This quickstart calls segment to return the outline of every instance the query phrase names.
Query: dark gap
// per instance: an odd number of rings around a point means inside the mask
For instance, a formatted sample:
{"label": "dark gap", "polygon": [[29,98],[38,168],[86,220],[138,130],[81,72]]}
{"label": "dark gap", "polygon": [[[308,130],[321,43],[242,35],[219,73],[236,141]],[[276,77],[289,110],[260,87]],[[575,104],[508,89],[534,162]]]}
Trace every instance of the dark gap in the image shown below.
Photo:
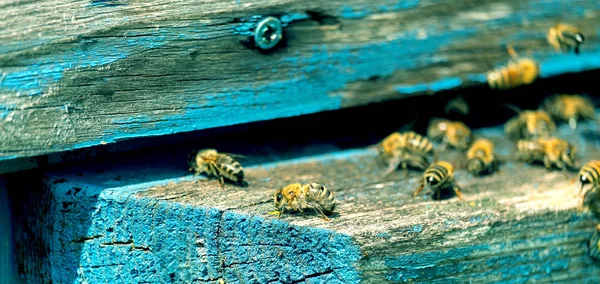
{"label": "dark gap", "polygon": [[[165,136],[135,139],[120,142],[113,144],[51,155],[49,160],[74,160],[70,163],[62,163],[61,167],[75,165],[79,176],[85,175],[79,170],[84,168],[95,171],[125,165],[129,167],[148,166],[172,173],[161,178],[188,175],[186,157],[193,149],[206,148],[215,148],[219,151],[244,155],[246,159],[240,160],[243,166],[329,153],[336,151],[369,146],[378,142],[393,131],[413,129],[417,132],[424,134],[431,117],[441,117],[462,120],[473,129],[502,125],[506,120],[515,115],[513,111],[501,105],[507,102],[523,109],[537,108],[547,95],[557,93],[590,94],[598,104],[598,94],[595,87],[599,71],[559,76],[551,79],[538,80],[534,84],[509,91],[492,91],[486,86],[480,86],[441,92],[432,96],[424,95],[362,106],[295,117],[277,119]],[[446,102],[461,95],[469,103],[470,114],[464,118],[457,114],[444,115]],[[132,180],[133,176],[119,175],[109,177],[114,180]]]}

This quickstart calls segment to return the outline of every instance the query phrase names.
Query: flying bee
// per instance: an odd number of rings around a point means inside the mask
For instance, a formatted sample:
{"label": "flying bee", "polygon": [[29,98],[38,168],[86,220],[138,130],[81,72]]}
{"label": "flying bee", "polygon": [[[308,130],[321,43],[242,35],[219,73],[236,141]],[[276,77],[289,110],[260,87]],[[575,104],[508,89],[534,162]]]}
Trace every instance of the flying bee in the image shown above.
{"label": "flying bee", "polygon": [[451,187],[459,199],[463,200],[459,187],[456,183],[454,179],[454,170],[453,166],[449,163],[445,161],[439,161],[429,166],[425,171],[424,175],[419,188],[413,193],[413,196],[417,196],[422,190],[426,185],[434,189],[437,195],[437,199],[440,200],[440,193],[442,189],[450,188]]}
{"label": "flying bee", "polygon": [[576,27],[572,25],[568,24],[557,24],[549,29],[547,36],[547,40],[550,45],[554,47],[556,51],[568,52],[574,50],[575,54],[579,54],[580,45],[584,44],[585,38],[582,32]]}
{"label": "flying bee", "polygon": [[497,169],[497,162],[495,158],[494,151],[494,144],[490,141],[486,139],[481,138],[476,140],[467,152],[467,168],[470,173],[476,175],[480,175],[486,173],[490,173]]}
{"label": "flying bee", "polygon": [[595,190],[597,191],[600,186],[600,160],[592,160],[586,164],[580,169],[579,174],[579,180],[581,184],[580,192],[583,191],[586,185],[591,185],[589,189],[588,188],[583,196],[582,201],[580,207],[583,207],[583,203],[585,202],[585,198],[587,194]]}
{"label": "flying bee", "polygon": [[596,260],[600,260],[600,224],[598,224],[595,229],[588,243],[588,253],[591,258]]}
{"label": "flying bee", "polygon": [[331,220],[324,213],[332,213],[335,208],[336,204],[333,194],[325,186],[315,183],[311,183],[303,185],[299,183],[293,183],[295,184],[290,184],[283,188],[278,189],[274,194],[274,203],[280,217],[283,212],[287,210],[300,211],[304,217],[304,209],[313,209],[320,213],[321,217],[327,221]]}
{"label": "flying bee", "polygon": [[467,150],[471,144],[472,136],[471,131],[464,123],[457,121],[451,121],[444,119],[433,119],[430,123],[427,132],[427,136],[434,141],[441,141],[442,145],[439,150],[442,151],[449,145],[460,150]]}
{"label": "flying bee", "polygon": [[380,159],[389,166],[388,167],[383,176],[388,175],[401,166],[405,174],[408,175],[407,168],[408,166],[425,169],[429,163],[428,158],[434,154],[433,144],[425,137],[412,131],[409,131],[401,134],[397,132],[392,133],[382,141],[378,149]]}
{"label": "flying bee", "polygon": [[574,146],[567,142],[558,138],[553,137],[549,138],[540,138],[533,140],[519,140],[517,144],[517,158],[522,161],[529,163],[539,162],[539,161],[543,162],[546,168],[550,169],[554,166],[559,169],[564,170],[576,168],[578,163],[577,150]]}
{"label": "flying bee", "polygon": [[217,178],[218,183],[221,188],[224,189],[224,182],[227,180],[242,186],[247,186],[247,182],[244,181],[244,172],[240,163],[233,158],[231,154],[218,153],[215,149],[205,149],[194,151],[188,155],[188,159],[189,171],[193,171],[195,176],[200,174],[204,174],[208,176]]}
{"label": "flying bee", "polygon": [[542,108],[548,112],[555,120],[567,122],[572,129],[576,128],[578,121],[589,120],[595,120],[595,107],[592,101],[583,96],[577,95],[560,94],[562,95],[557,95],[547,98],[542,104]]}
{"label": "flying bee", "polygon": [[548,137],[555,133],[556,129],[556,125],[548,113],[542,110],[530,110],[524,111],[513,109],[518,112],[518,115],[508,120],[505,124],[504,130],[508,137],[513,140],[525,139],[529,139],[541,137]]}
{"label": "flying bee", "polygon": [[523,57],[521,59],[510,45],[508,51],[512,58],[511,59],[506,66],[500,67],[489,71],[486,75],[487,81],[490,88],[504,90],[511,89],[523,85],[531,84],[539,76],[539,64],[534,59]]}

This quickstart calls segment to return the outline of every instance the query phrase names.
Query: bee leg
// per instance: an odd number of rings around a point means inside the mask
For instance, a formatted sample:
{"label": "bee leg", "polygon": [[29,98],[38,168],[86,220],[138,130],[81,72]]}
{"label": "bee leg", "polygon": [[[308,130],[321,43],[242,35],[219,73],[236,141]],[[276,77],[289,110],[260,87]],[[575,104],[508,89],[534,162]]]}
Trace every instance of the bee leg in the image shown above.
{"label": "bee leg", "polygon": [[408,178],[408,171],[407,164],[408,163],[404,162],[402,164],[403,173],[405,178]]}
{"label": "bee leg", "polygon": [[437,189],[439,190],[436,190],[436,200],[440,200],[441,198],[440,194],[441,196],[441,190]]}
{"label": "bee leg", "polygon": [[394,157],[390,159],[388,163],[388,167],[382,176],[385,177],[387,176],[396,170],[400,164],[400,158],[398,157]]}
{"label": "bee leg", "polygon": [[549,156],[544,156],[543,162],[545,166],[548,169],[546,170],[551,170],[552,166],[552,164],[549,158],[547,157]]}
{"label": "bee leg", "polygon": [[217,180],[220,187],[220,188],[224,190],[225,189],[224,186],[224,180],[223,176],[219,176]]}
{"label": "bee leg", "polygon": [[325,221],[330,221],[330,220],[323,212],[320,205],[319,204],[311,203],[312,207],[319,212],[322,217]]}
{"label": "bee leg", "polygon": [[415,197],[421,192],[425,185],[423,180],[422,179],[420,186],[413,194],[414,198]]}
{"label": "bee leg", "polygon": [[460,192],[460,188],[456,185],[454,185],[453,188],[454,191],[457,196],[460,200],[464,200],[464,198],[463,198],[461,193]]}
{"label": "bee leg", "polygon": [[439,151],[435,150],[434,151],[434,162],[438,162],[439,160]]}
{"label": "bee leg", "polygon": [[444,136],[442,140],[442,142],[439,149],[439,152],[443,152],[447,148],[448,142],[448,137],[446,136]]}
{"label": "bee leg", "polygon": [[285,207],[282,207],[280,211],[279,209],[278,218],[279,219],[280,219],[282,214],[285,210]]}

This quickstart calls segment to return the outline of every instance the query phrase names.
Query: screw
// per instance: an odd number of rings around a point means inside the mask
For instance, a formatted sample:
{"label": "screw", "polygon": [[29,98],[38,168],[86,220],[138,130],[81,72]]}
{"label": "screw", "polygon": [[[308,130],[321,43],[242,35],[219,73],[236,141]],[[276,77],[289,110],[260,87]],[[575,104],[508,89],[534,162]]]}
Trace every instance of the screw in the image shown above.
{"label": "screw", "polygon": [[277,45],[283,37],[282,30],[282,25],[279,19],[271,16],[262,19],[258,24],[255,30],[254,40],[257,46],[261,49],[265,50],[270,49]]}

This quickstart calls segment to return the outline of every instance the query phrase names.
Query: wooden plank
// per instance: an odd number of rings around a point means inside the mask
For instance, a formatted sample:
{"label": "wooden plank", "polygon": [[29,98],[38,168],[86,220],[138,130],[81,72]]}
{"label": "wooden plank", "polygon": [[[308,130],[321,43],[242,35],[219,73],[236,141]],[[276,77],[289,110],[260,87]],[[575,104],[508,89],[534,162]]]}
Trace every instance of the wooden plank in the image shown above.
{"label": "wooden plank", "polygon": [[[463,170],[456,172],[457,181],[462,187],[466,202],[453,198],[437,201],[426,195],[415,198],[410,195],[418,185],[420,173],[412,170],[407,180],[400,172],[382,179],[385,167],[377,162],[374,149],[366,148],[249,167],[245,170],[249,187],[239,188],[229,185],[222,191],[215,181],[187,176],[165,178],[165,173],[174,167],[163,163],[135,166],[116,164],[97,164],[90,168],[78,166],[48,173],[43,176],[27,174],[28,179],[14,178],[8,192],[18,206],[15,213],[17,242],[31,243],[35,237],[37,247],[17,246],[20,266],[31,269],[21,273],[33,280],[58,282],[111,282],[117,277],[125,282],[151,281],[156,282],[177,281],[274,282],[382,283],[382,281],[444,283],[522,281],[596,283],[600,280],[600,267],[587,256],[587,242],[597,222],[590,212],[577,211],[576,185],[569,180],[577,175],[545,170],[541,165],[527,165],[508,161],[502,165],[500,173],[484,177],[472,177]],[[275,189],[293,182],[321,182],[334,191],[339,204],[329,223],[315,216],[284,215],[281,220],[267,213],[274,209],[271,195]],[[596,128],[591,122],[578,125],[577,136],[567,127],[559,128],[559,134],[577,145],[584,160],[600,158],[600,142],[591,135]],[[475,134],[496,142],[499,155],[509,158],[514,146],[503,136],[501,127],[476,130]],[[460,154],[448,151],[441,158],[459,163]],[[29,258],[36,249],[43,251],[35,261]],[[28,194],[19,194],[19,187],[31,188]],[[36,182],[44,185],[35,191]]]}
{"label": "wooden plank", "polygon": [[[259,1],[204,1],[200,4],[164,0],[142,1],[84,1],[62,0],[51,2],[11,1],[0,4],[0,18],[5,24],[0,26],[0,159],[9,160],[111,143],[131,138],[156,136],[337,109],[482,83],[482,73],[509,60],[504,45],[512,43],[523,53],[531,52],[541,63],[542,78],[599,67],[596,27],[600,5],[592,1],[478,1],[466,0],[443,3],[435,1],[307,1],[293,0]],[[259,17],[272,14],[280,16],[285,24],[286,44],[269,54],[262,54],[239,43],[249,38]],[[589,36],[581,56],[556,54],[545,41],[544,34],[558,19],[580,25]]]}

